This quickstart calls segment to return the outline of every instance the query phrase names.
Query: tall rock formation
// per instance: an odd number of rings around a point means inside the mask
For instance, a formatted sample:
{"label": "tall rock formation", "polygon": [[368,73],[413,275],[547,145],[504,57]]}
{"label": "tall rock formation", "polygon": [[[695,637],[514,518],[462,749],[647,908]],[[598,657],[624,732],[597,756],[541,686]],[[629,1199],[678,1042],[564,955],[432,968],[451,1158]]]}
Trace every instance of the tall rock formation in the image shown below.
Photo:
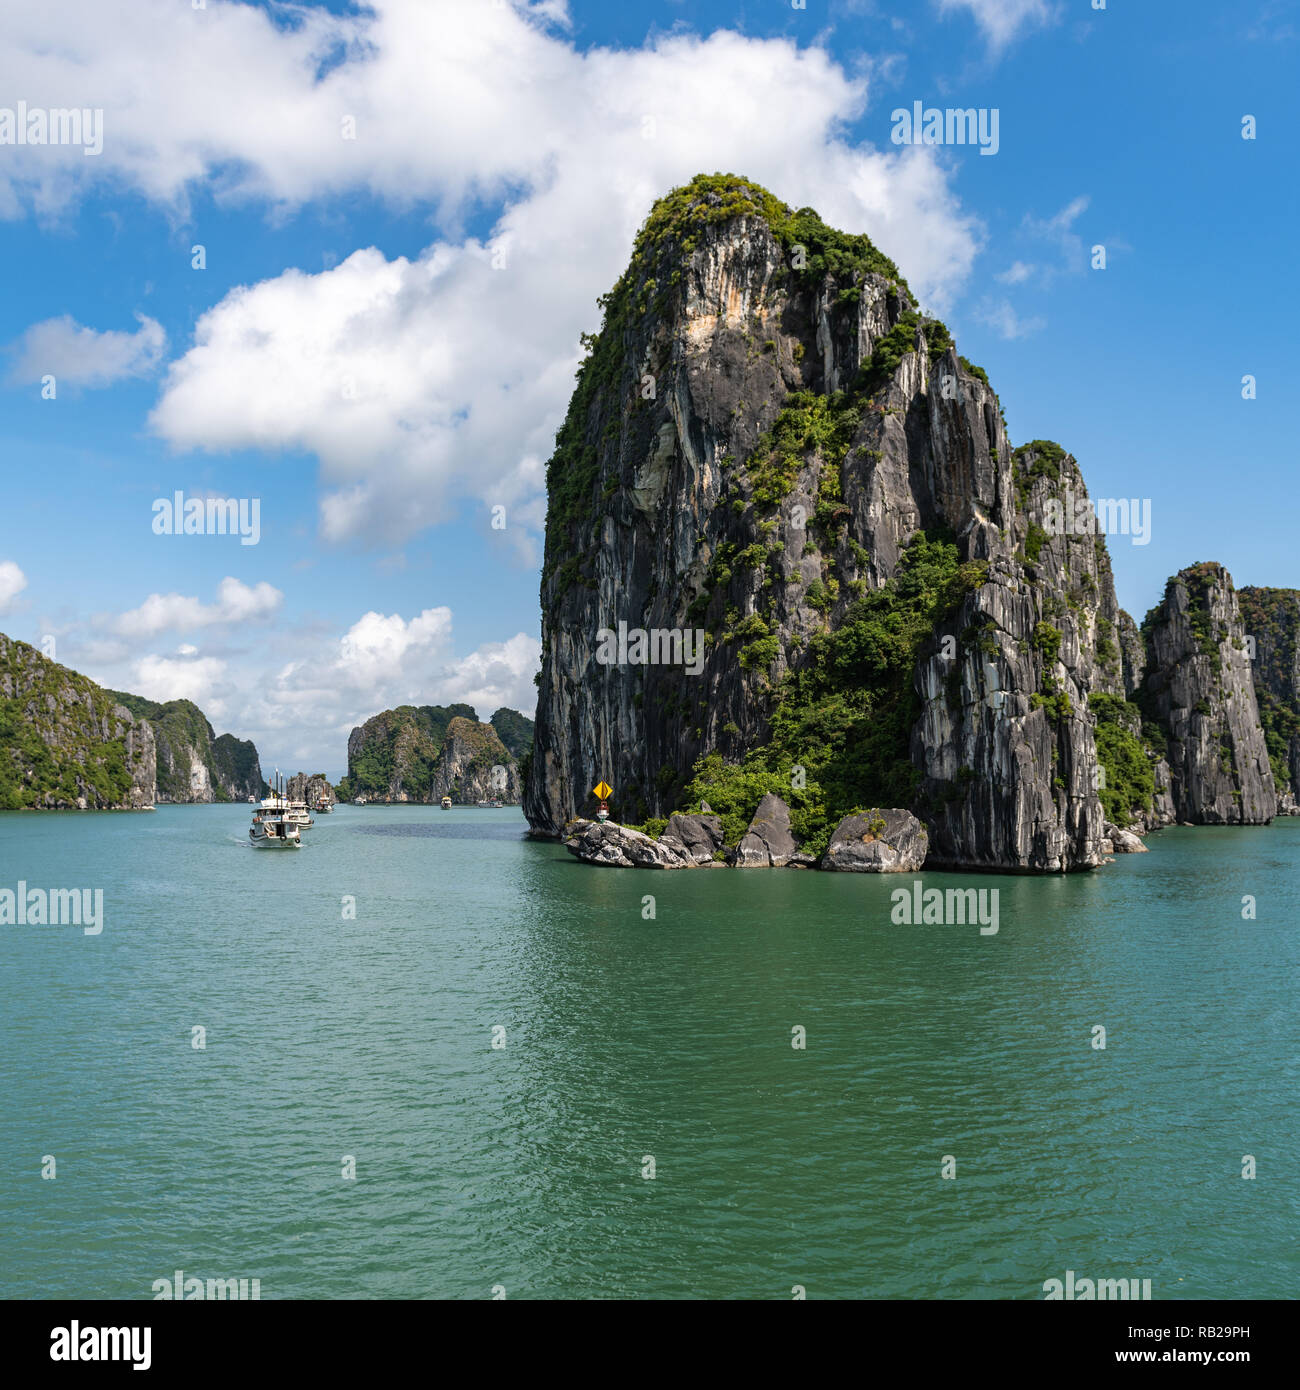
{"label": "tall rock formation", "polygon": [[30,645],[0,635],[0,809],[141,809],[155,802],[156,753],[153,729],[146,720],[137,717],[109,692],[83,676],[51,661]]}
{"label": "tall rock formation", "polygon": [[1279,809],[1293,810],[1300,787],[1300,590],[1243,586],[1237,593],[1249,656],[1253,641],[1252,675],[1259,712],[1279,798]]}
{"label": "tall rock formation", "polygon": [[439,800],[446,795],[458,804],[472,804],[485,800],[497,800],[518,805],[522,791],[518,763],[498,736],[493,725],[458,716],[450,721],[434,773],[431,800]]}
{"label": "tall rock formation", "polygon": [[288,779],[286,790],[288,798],[305,802],[310,810],[317,810],[324,806],[332,808],[336,801],[334,789],[323,774],[308,775],[300,772]]}
{"label": "tall rock formation", "polygon": [[215,738],[211,745],[212,783],[224,797],[218,795],[218,799],[245,800],[250,796],[261,798],[267,785],[262,776],[258,751],[252,740],[240,740],[228,733]]}
{"label": "tall rock formation", "polygon": [[1098,864],[1104,838],[1091,694],[1124,694],[1132,626],[1117,606],[1105,543],[1077,514],[1087,495],[1073,458],[1046,440],[1012,451],[997,398],[982,371],[958,356],[945,326],[921,315],[899,271],[862,236],[847,236],[738,177],[700,177],[657,203],[637,238],[630,265],[609,295],[548,468],[548,520],[542,584],[543,650],[536,732],[524,803],[533,834],[558,837],[569,818],[596,810],[589,789],[602,779],[615,785],[615,815],[636,823],[663,816],[743,774],[752,807],[766,790],[788,799],[803,847],[820,854],[841,814],[861,806],[911,807],[929,826],[929,863],[1052,871]]}
{"label": "tall rock formation", "polygon": [[152,725],[157,749],[157,798],[160,803],[208,803],[246,800],[249,796],[260,797],[265,789],[257,749],[251,741],[242,741],[227,733],[218,738],[203,712],[189,699],[161,703],[123,692],[111,692],[116,700]]}
{"label": "tall rock formation", "polygon": [[433,772],[448,725],[456,716],[477,720],[473,706],[459,704],[448,707],[428,706],[401,706],[381,712],[352,730],[348,742],[348,773],[341,791],[350,799],[362,794],[372,801],[401,802],[427,802],[431,800]]}
{"label": "tall rock formation", "polygon": [[1144,712],[1167,736],[1172,798],[1179,821],[1195,824],[1265,824],[1276,812],[1277,794],[1258,709],[1242,621],[1231,577],[1219,564],[1208,562],[1189,566],[1170,579],[1162,602],[1148,613],[1142,627],[1146,645],[1146,670],[1138,698]]}

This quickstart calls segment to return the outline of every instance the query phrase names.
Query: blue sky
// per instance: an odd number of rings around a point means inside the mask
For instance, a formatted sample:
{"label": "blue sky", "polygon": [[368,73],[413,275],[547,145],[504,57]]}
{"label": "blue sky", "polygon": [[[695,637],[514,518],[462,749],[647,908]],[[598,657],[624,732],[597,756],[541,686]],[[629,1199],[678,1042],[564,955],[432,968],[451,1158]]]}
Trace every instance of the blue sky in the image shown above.
{"label": "blue sky", "polygon": [[[1150,498],[1151,543],[1110,540],[1121,602],[1140,619],[1176,568],[1218,558],[1240,583],[1300,586],[1292,527],[1295,269],[1298,4],[1256,0],[1239,7],[1023,0],[809,3],[481,6],[432,0],[284,7],[140,0],[120,20],[89,0],[54,0],[10,21],[0,42],[0,107],[102,107],[104,152],[0,145],[0,253],[9,269],[0,315],[0,446],[4,460],[0,629],[30,642],[54,637],[58,659],[120,689],[198,699],[218,727],[257,739],[265,763],[342,770],[350,725],[402,699],[532,707],[543,464],[571,386],[579,333],[597,326],[595,299],[616,277],[651,198],[696,171],[729,168],[878,241],[1000,392],[1014,441],[1052,437],[1078,456],[1093,496]],[[176,491],[261,499],[261,541],[153,535],[151,503]],[[1000,149],[893,146],[890,112],[914,103],[998,109]],[[1095,244],[1107,248],[1106,270],[1088,266]],[[1257,377],[1257,399],[1241,399],[1244,375]]]}

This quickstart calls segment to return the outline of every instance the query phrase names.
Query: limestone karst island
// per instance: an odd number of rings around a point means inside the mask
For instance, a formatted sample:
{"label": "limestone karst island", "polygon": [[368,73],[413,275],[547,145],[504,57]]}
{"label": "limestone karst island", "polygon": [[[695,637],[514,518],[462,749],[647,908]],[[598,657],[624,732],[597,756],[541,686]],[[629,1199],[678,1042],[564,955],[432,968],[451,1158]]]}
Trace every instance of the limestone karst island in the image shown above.
{"label": "limestone karst island", "polygon": [[[1259,825],[1295,810],[1300,769],[1300,591],[1235,587],[1222,565],[1202,560],[1177,572],[1140,625],[1117,604],[1108,547],[1075,458],[1050,439],[1012,444],[996,390],[939,320],[923,315],[898,268],[864,235],[846,235],[740,176],[701,175],[656,201],[607,297],[548,466],[537,723],[504,707],[483,724],[472,706],[399,706],[353,728],[338,789],[316,773],[309,802],[519,804],[534,837],[561,839],[579,860],[599,866],[816,868],[868,872],[967,869],[1046,873],[1095,868],[1166,825]],[[0,805],[15,808],[139,808],[161,802],[259,801],[269,789],[252,743],[214,732],[198,707],[105,691],[20,642],[0,638]]]}
{"label": "limestone karst island", "polygon": [[[943,322],[923,316],[898,268],[864,236],[844,234],[741,177],[701,176],[657,202],[637,237],[630,264],[609,293],[548,469],[542,660],[534,746],[523,802],[533,835],[562,838],[589,863],[675,868],[717,864],[882,871],[945,868],[1054,872],[1097,867],[1115,853],[1142,849],[1143,834],[1169,824],[1256,825],[1293,810],[1300,745],[1296,590],[1236,589],[1220,564],[1195,562],[1172,577],[1140,625],[1117,604],[1107,543],[1086,507],[1087,488],[1074,457],[1051,440],[1011,443],[998,396],[983,370],[962,356]],[[700,630],[704,661],[697,675],[678,662],[598,661],[599,634],[622,621],[650,632]],[[604,822],[590,788],[616,782]],[[1262,651],[1249,659],[1243,607]]]}

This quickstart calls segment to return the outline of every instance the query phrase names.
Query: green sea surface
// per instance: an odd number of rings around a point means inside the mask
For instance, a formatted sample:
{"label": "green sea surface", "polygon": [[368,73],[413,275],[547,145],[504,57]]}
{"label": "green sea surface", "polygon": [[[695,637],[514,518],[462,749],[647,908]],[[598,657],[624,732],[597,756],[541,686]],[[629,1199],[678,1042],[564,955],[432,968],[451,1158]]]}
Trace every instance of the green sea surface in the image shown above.
{"label": "green sea surface", "polygon": [[265,1298],[572,1298],[882,1298],[1040,1298],[1049,1278],[1150,1278],[1153,1299],[1297,1296],[1300,819],[1252,829],[1172,829],[1149,838],[1150,850],[1090,873],[1058,877],[919,875],[926,887],[997,889],[999,929],[894,923],[891,894],[914,878],[779,871],[655,872],[588,868],[555,844],[528,841],[518,810],[346,806],[316,822],[299,852],[249,848],[247,806],[166,806],[151,814],[0,814],[0,888],[102,888],[105,927],[0,925],[0,1295],[147,1300],[160,1278],[257,1278]]}

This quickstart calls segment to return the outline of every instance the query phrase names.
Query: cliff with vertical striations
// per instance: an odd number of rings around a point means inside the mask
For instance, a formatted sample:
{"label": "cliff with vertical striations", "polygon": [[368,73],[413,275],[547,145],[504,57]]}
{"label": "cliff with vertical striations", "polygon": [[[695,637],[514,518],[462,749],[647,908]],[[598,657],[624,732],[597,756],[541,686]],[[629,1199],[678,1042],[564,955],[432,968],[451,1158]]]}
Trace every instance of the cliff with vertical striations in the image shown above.
{"label": "cliff with vertical striations", "polygon": [[203,712],[189,699],[162,703],[115,690],[111,695],[138,717],[146,718],[153,730],[157,752],[157,800],[161,803],[203,804],[246,800],[249,796],[260,797],[265,791],[257,749],[251,741],[242,741],[227,733],[217,737]]}
{"label": "cliff with vertical striations", "polygon": [[1202,563],[1185,568],[1169,580],[1162,602],[1148,613],[1143,625],[1147,654],[1145,674],[1138,697],[1144,712],[1165,734],[1172,777],[1171,793],[1178,820],[1194,824],[1263,824],[1277,812],[1277,791],[1261,724],[1243,624],[1230,574],[1216,563]]}
{"label": "cliff with vertical striations", "polygon": [[[596,809],[589,789],[602,778],[615,785],[615,817],[643,822],[738,784],[753,805],[769,790],[790,801],[795,835],[820,854],[839,815],[863,805],[912,807],[929,827],[930,863],[1055,872],[1097,865],[1106,845],[1092,697],[1123,698],[1138,646],[1132,621],[1117,607],[1105,539],[1087,528],[1057,525],[1068,492],[1087,497],[1075,460],[1050,440],[1012,449],[997,398],[983,373],[959,356],[945,326],[921,315],[899,271],[863,237],[842,234],[734,175],[701,177],[657,203],[637,238],[630,265],[609,295],[548,468],[548,517],[542,585],[543,653],[536,729],[524,805],[534,835],[559,836],[570,817]],[[650,633],[703,631],[701,660],[635,661],[631,645],[613,660],[601,630]]]}
{"label": "cliff with vertical striations", "polygon": [[1279,812],[1296,813],[1296,796],[1300,788],[1300,590],[1243,586],[1237,593],[1249,650],[1253,641],[1252,674],[1261,723],[1278,793]]}

